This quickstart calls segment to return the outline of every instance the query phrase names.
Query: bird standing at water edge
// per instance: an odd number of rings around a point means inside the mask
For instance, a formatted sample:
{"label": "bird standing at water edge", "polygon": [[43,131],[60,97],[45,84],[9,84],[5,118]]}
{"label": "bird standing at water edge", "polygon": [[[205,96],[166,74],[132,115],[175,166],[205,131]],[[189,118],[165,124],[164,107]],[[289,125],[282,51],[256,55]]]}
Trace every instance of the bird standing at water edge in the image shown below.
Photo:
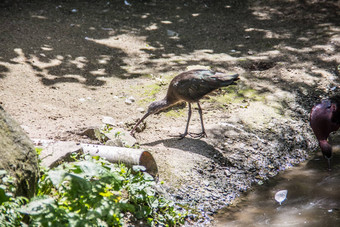
{"label": "bird standing at water edge", "polygon": [[147,113],[140,119],[130,133],[133,135],[135,130],[140,123],[151,114],[155,114],[176,104],[183,101],[188,102],[188,117],[186,126],[184,134],[180,134],[180,138],[184,138],[188,133],[188,128],[191,116],[191,103],[196,102],[198,106],[198,110],[200,117],[202,132],[197,134],[190,133],[191,136],[200,138],[206,135],[203,122],[202,111],[199,102],[200,99],[207,94],[218,88],[234,84],[235,81],[238,80],[238,74],[228,75],[224,73],[207,70],[199,69],[201,70],[192,70],[184,72],[174,77],[169,86],[166,97],[161,100],[153,102],[149,105]]}
{"label": "bird standing at water edge", "polygon": [[319,142],[319,145],[324,156],[328,162],[329,169],[331,169],[330,161],[332,157],[332,147],[327,140],[331,132],[337,131],[340,126],[340,95],[332,98],[320,101],[322,102],[315,105],[312,109],[310,115],[310,124],[313,131],[316,137]]}

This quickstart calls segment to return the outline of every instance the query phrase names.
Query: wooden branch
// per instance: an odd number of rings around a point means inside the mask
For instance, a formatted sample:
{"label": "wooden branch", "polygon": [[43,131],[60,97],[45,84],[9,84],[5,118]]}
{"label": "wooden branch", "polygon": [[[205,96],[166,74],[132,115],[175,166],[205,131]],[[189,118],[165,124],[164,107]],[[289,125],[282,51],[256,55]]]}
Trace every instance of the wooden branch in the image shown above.
{"label": "wooden branch", "polygon": [[130,167],[134,165],[140,165],[145,167],[147,172],[154,177],[157,176],[158,170],[157,165],[152,155],[147,151],[140,149],[136,149],[120,147],[108,146],[101,145],[85,144],[81,144],[84,154],[89,154],[92,156],[99,156],[105,158],[110,162],[115,163],[123,163]]}

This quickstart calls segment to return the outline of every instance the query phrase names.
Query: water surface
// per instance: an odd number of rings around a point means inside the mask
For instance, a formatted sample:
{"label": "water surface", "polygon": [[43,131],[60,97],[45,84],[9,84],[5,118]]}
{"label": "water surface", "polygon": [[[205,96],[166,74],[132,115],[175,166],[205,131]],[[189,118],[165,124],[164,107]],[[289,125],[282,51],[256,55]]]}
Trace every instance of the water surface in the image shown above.
{"label": "water surface", "polygon": [[[327,171],[327,163],[320,154],[313,159],[290,169],[280,174],[261,186],[257,186],[254,190],[249,192],[236,206],[231,206],[222,210],[215,216],[216,226],[231,226],[235,227],[252,226],[319,226],[325,227],[332,226],[340,226],[340,153],[337,153],[332,160],[332,171]],[[280,204],[274,199],[275,193],[281,190],[288,190],[287,199]]]}

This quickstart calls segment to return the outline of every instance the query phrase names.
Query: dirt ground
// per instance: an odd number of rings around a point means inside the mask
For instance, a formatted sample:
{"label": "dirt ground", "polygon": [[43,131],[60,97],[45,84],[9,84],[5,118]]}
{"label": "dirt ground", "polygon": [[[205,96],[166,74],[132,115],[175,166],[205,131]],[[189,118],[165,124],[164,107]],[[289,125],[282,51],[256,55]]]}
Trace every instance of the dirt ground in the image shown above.
{"label": "dirt ground", "polygon": [[[187,117],[187,109],[184,105],[148,118],[146,130],[135,135],[142,148],[147,149],[154,155],[159,167],[160,180],[164,181],[164,187],[179,201],[188,202],[210,216],[218,209],[231,203],[253,184],[261,184],[279,172],[309,158],[318,146],[308,124],[309,111],[316,101],[339,91],[340,49],[340,4],[336,1],[326,0],[316,1],[292,0],[256,1],[162,0],[36,1],[15,0],[0,2],[0,105],[19,122],[31,138],[85,141],[90,140],[76,134],[80,129],[102,125],[103,116],[113,117],[119,126],[134,122],[143,115],[140,108],[146,109],[150,102],[164,97],[170,79],[177,74],[190,68],[208,68],[224,72],[235,72],[240,74],[238,85],[228,89],[220,89],[201,101],[208,137],[201,139],[186,138],[180,141],[170,136],[183,133]],[[194,115],[188,130],[199,133],[200,125],[195,104]],[[132,96],[136,101],[126,105],[126,99]],[[206,224],[210,221],[207,215]]]}

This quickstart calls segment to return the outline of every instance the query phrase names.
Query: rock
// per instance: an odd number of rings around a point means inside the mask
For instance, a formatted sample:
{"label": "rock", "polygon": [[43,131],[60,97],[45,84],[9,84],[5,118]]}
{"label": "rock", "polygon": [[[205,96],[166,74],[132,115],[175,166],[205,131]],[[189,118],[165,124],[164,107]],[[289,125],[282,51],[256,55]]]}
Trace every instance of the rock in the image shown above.
{"label": "rock", "polygon": [[111,117],[107,116],[103,116],[102,118],[102,122],[105,124],[111,125],[112,126],[116,125],[116,124],[115,120]]}
{"label": "rock", "polygon": [[145,111],[145,109],[143,108],[137,108],[137,111],[141,113],[144,113]]}
{"label": "rock", "polygon": [[176,32],[172,30],[167,30],[167,35],[170,37],[176,37],[180,35]]}
{"label": "rock", "polygon": [[16,179],[15,183],[17,189],[15,194],[19,196],[24,196],[30,199],[35,194],[36,186],[38,178],[39,171],[38,166],[38,158],[32,142],[24,132],[20,126],[7,114],[1,106],[0,107],[0,169],[6,170],[8,174]]}
{"label": "rock", "polygon": [[112,141],[109,143],[117,144],[114,146],[118,146],[120,144],[121,144],[125,147],[133,147],[137,142],[137,141],[134,137],[130,135],[130,133],[121,128],[114,128],[109,132],[104,134],[108,139]]}
{"label": "rock", "polygon": [[131,105],[132,103],[132,101],[128,99],[126,99],[125,102],[127,105]]}
{"label": "rock", "polygon": [[123,127],[125,126],[125,123],[121,121],[122,122],[119,122],[118,121],[117,126],[122,128]]}
{"label": "rock", "polygon": [[134,101],[135,103],[135,98],[133,96],[129,96],[131,97],[128,97],[125,101],[126,104],[131,105]]}
{"label": "rock", "polygon": [[43,150],[42,150],[40,155],[41,161],[42,159],[41,165],[46,167],[51,168],[56,166],[62,162],[67,161],[69,160],[73,152],[79,153],[82,152],[82,148],[81,148],[80,144],[72,141],[50,141],[46,147],[46,143],[42,146]]}
{"label": "rock", "polygon": [[135,98],[132,96],[131,96],[127,99],[130,100],[131,102],[135,102]]}
{"label": "rock", "polygon": [[96,127],[91,127],[83,129],[82,129],[75,134],[77,134],[82,136],[86,136],[91,139],[94,140],[98,140],[98,135],[100,130]]}
{"label": "rock", "polygon": [[105,145],[110,146],[124,147],[124,145],[121,139],[115,138],[117,139],[111,139],[106,142]]}
{"label": "rock", "polygon": [[142,122],[137,126],[138,127],[134,130],[139,133],[145,130],[146,128],[146,122]]}

